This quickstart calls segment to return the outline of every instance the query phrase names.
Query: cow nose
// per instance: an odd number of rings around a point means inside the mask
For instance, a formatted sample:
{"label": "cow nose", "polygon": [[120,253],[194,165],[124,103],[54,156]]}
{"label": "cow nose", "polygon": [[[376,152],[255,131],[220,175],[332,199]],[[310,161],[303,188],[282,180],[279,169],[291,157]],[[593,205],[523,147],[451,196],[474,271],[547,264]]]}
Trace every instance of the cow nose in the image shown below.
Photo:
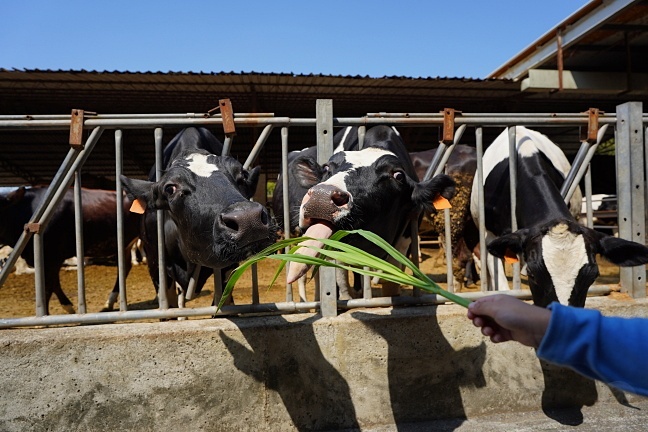
{"label": "cow nose", "polygon": [[333,185],[323,184],[319,184],[310,189],[308,193],[309,197],[308,201],[304,205],[304,217],[314,219],[321,219],[333,221],[333,219],[342,208],[347,208],[350,206],[351,198],[349,193]]}
{"label": "cow nose", "polygon": [[258,203],[246,201],[232,205],[223,212],[218,219],[218,224],[217,229],[221,230],[222,234],[231,240],[237,242],[240,247],[264,239],[268,239],[270,220],[268,213],[264,206]]}

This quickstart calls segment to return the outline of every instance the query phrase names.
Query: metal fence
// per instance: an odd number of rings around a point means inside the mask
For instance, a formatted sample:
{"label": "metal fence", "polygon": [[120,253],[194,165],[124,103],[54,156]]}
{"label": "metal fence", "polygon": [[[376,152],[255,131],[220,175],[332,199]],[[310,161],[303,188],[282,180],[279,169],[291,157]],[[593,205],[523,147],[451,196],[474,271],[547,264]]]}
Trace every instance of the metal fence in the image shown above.
{"label": "metal fence", "polygon": [[[478,159],[476,178],[483,185],[483,170],[481,159],[485,146],[483,140],[484,128],[500,128],[518,125],[543,128],[574,126],[586,130],[562,191],[563,196],[567,201],[582,179],[591,212],[591,175],[589,162],[611,124],[616,141],[616,153],[619,229],[619,237],[644,243],[645,219],[645,192],[644,167],[648,152],[644,147],[644,130],[648,120],[641,103],[631,102],[618,106],[615,114],[603,114],[594,109],[584,113],[523,113],[519,114],[457,113],[449,108],[439,113],[378,113],[352,118],[333,117],[333,100],[317,100],[316,118],[276,117],[270,114],[246,114],[205,116],[201,114],[127,115],[94,115],[84,118],[83,112],[73,112],[72,116],[0,116],[0,134],[4,130],[70,130],[70,149],[49,186],[45,198],[33,215],[0,273],[0,290],[10,271],[29,240],[33,238],[35,249],[35,265],[36,313],[34,317],[0,319],[0,328],[88,323],[104,323],[135,320],[207,316],[216,315],[216,307],[170,309],[163,288],[164,262],[160,263],[159,309],[128,311],[124,264],[124,247],[122,230],[123,209],[117,205],[118,266],[121,309],[117,312],[87,313],[84,302],[85,284],[82,265],[79,266],[78,289],[79,313],[66,315],[46,315],[42,237],[38,228],[47,225],[53,211],[69,187],[74,182],[76,213],[81,214],[81,169],[104,131],[113,130],[115,138],[115,178],[119,179],[122,169],[123,146],[122,129],[153,129],[157,172],[161,170],[163,128],[183,126],[219,126],[231,121],[236,127],[265,126],[244,164],[245,169],[253,165],[273,129],[280,129],[283,170],[287,168],[289,129],[296,127],[316,128],[318,162],[324,163],[333,152],[333,128],[345,126],[358,126],[361,141],[366,127],[383,124],[401,128],[418,127],[434,127],[443,131],[435,158],[426,175],[430,176],[442,171],[455,145],[469,133],[473,133]],[[338,309],[444,303],[445,299],[432,295],[424,295],[414,289],[414,296],[372,298],[369,281],[365,280],[364,299],[337,300],[334,268],[321,268],[319,272],[319,301],[292,302],[292,286],[287,286],[287,302],[261,304],[255,299],[252,304],[226,306],[217,314],[278,313],[319,310],[323,316],[336,316]],[[622,289],[635,297],[645,297],[645,266],[622,268],[620,273]],[[481,241],[482,293],[458,293],[467,298],[479,297],[489,290],[485,278],[486,243]],[[513,268],[513,295],[530,299],[530,291],[520,289],[520,264]],[[76,216],[77,248],[78,263],[84,263],[81,218]],[[609,293],[610,287],[592,286],[589,294]],[[515,147],[515,127],[509,129],[509,146]],[[232,145],[232,134],[227,134],[224,144],[224,154]],[[512,220],[515,231],[515,194],[511,194]],[[451,264],[447,268],[449,290],[453,290]],[[484,217],[480,217],[480,239],[485,239]],[[92,130],[84,144],[80,137],[83,129]],[[117,180],[114,186],[119,197],[122,193],[122,184]],[[516,172],[511,168],[511,186],[515,190]],[[480,193],[479,212],[484,213],[483,193]],[[446,257],[452,257],[450,242],[446,242]],[[258,285],[254,284],[253,289],[257,291],[252,297],[258,299]],[[446,222],[446,233],[449,239],[449,228]],[[446,208],[446,221],[450,212]],[[517,152],[510,152],[513,159]],[[284,190],[291,186],[284,183]]]}

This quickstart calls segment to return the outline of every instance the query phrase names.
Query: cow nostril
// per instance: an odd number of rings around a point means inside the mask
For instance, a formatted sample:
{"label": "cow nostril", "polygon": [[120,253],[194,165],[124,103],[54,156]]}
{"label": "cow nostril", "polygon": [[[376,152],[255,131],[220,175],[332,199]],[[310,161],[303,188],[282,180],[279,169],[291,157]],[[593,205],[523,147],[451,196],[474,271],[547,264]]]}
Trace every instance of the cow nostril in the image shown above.
{"label": "cow nostril", "polygon": [[261,211],[261,215],[260,217],[262,225],[264,225],[264,226],[268,225],[269,220],[268,219],[268,215],[266,211]]}
{"label": "cow nostril", "polygon": [[221,220],[223,225],[228,228],[234,231],[238,231],[239,229],[239,225],[236,219],[234,218],[221,216]]}
{"label": "cow nostril", "polygon": [[340,207],[345,205],[348,204],[349,200],[349,196],[347,193],[340,191],[336,191],[331,194],[331,199],[336,206]]}

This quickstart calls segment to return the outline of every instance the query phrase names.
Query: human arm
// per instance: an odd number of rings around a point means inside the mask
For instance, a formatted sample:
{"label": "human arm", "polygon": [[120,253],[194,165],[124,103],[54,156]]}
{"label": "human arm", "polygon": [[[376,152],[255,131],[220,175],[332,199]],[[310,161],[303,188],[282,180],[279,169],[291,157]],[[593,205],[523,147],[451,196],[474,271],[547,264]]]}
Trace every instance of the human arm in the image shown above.
{"label": "human arm", "polygon": [[627,318],[603,316],[599,311],[565,306],[553,302],[549,307],[551,311],[551,319],[544,338],[537,351],[538,357],[555,364],[569,367],[590,378],[596,379],[623,390],[646,396],[648,396],[648,371],[646,359],[648,352],[648,319],[640,318]]}

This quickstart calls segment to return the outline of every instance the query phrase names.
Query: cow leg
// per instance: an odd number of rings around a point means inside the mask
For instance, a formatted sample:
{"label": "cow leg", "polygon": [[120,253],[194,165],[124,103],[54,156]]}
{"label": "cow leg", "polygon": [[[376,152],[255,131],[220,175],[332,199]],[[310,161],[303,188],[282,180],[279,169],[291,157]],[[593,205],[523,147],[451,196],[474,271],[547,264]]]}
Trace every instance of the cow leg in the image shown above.
{"label": "cow leg", "polygon": [[348,271],[341,269],[336,269],[336,283],[338,287],[339,291],[339,296],[338,296],[340,300],[349,300],[352,298],[350,294],[350,289],[349,291],[350,284],[348,278]]}
{"label": "cow leg", "polygon": [[[117,277],[113,289],[110,294],[104,306],[101,310],[101,312],[105,312],[114,310],[114,306],[117,301],[119,297],[119,277]],[[125,260],[124,265],[124,274],[126,279],[132,268],[132,261]],[[127,249],[133,250],[129,246]]]}
{"label": "cow leg", "polygon": [[[49,301],[52,294],[56,295],[62,307],[67,313],[72,314],[76,313],[75,309],[72,303],[63,291],[60,282],[59,274],[60,266],[55,266],[52,268],[47,269],[45,273],[46,287],[46,313],[49,314]],[[47,286],[49,281],[51,281],[51,285]]]}

